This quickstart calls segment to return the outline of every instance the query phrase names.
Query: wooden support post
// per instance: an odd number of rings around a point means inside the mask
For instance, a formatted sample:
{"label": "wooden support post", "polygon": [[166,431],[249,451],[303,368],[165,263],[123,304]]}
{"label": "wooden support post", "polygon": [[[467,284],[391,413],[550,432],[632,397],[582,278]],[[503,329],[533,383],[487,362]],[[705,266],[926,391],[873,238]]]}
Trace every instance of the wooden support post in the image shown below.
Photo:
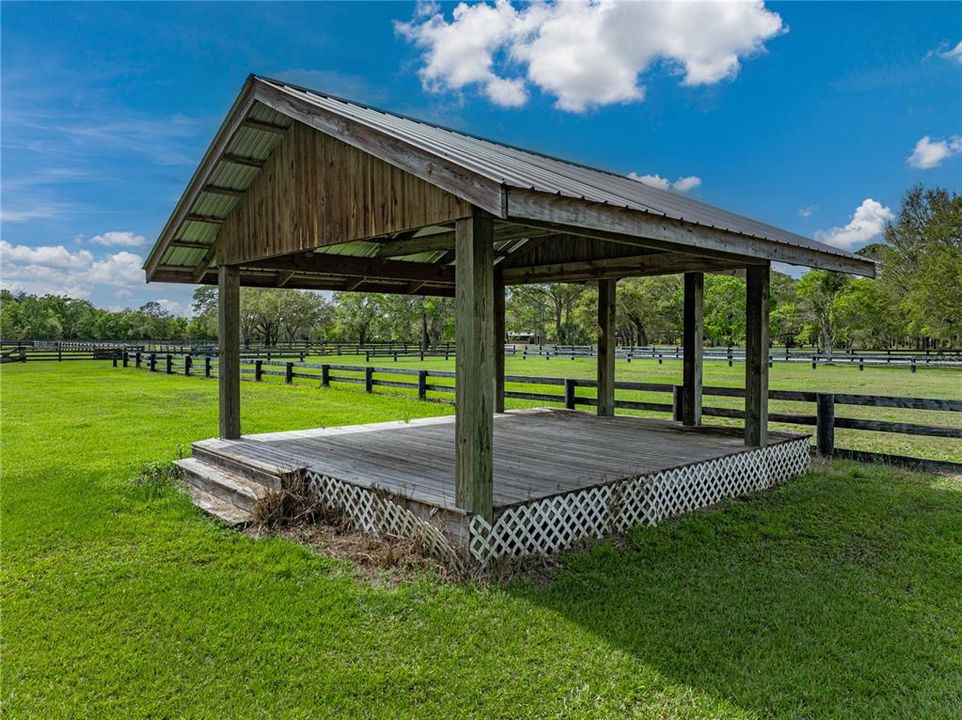
{"label": "wooden support post", "polygon": [[187,354],[184,358],[184,375],[189,376],[191,372],[192,363],[193,361],[191,355]]}
{"label": "wooden support post", "polygon": [[129,356],[128,352],[125,350],[123,351],[122,362],[122,366],[123,368],[127,368],[129,364]]}
{"label": "wooden support post", "polygon": [[135,367],[136,369],[140,369],[142,365],[142,356],[140,351],[135,352]]}
{"label": "wooden support post", "polygon": [[263,361],[260,359],[255,359],[255,371],[254,378],[255,382],[260,382],[262,379],[262,375],[263,371],[262,366]]}
{"label": "wooden support post", "polygon": [[293,380],[293,362],[287,362],[285,366],[285,384],[292,384]]}
{"label": "wooden support post", "polygon": [[483,517],[490,523],[493,519],[493,423],[494,401],[494,322],[493,221],[491,217],[477,213],[472,217],[457,221],[455,235],[456,267],[456,349],[456,449],[455,472],[456,500],[458,507]]}
{"label": "wooden support post", "polygon": [[602,416],[614,416],[615,336],[616,293],[616,281],[612,279],[598,280],[598,323],[597,332],[598,340],[597,363],[597,415]]}
{"label": "wooden support post", "polygon": [[571,410],[576,409],[576,380],[568,378],[564,380],[564,393],[565,401],[564,399],[565,408]]}
{"label": "wooden support post", "polygon": [[373,368],[369,366],[365,368],[365,390],[368,394],[373,392]]}
{"label": "wooden support post", "polygon": [[321,369],[321,378],[323,387],[330,387],[330,364],[322,364]]}
{"label": "wooden support post", "polygon": [[171,353],[167,353],[165,360],[165,373],[169,375],[173,373],[173,357]]}
{"label": "wooden support post", "polygon": [[427,370],[418,370],[418,400],[425,400],[427,395]]}
{"label": "wooden support post", "polygon": [[684,417],[683,406],[684,408],[684,386],[674,385],[672,387],[672,419],[677,422],[682,422]]}
{"label": "wooden support post", "polygon": [[702,416],[703,356],[704,275],[699,271],[684,274],[684,315],[683,376],[682,423],[687,426],[701,426]]}
{"label": "wooden support post", "polygon": [[219,343],[218,360],[220,437],[226,439],[236,439],[240,437],[240,334],[239,311],[239,267],[220,264],[218,268],[218,333]]}
{"label": "wooden support post", "polygon": [[768,265],[754,265],[747,268],[746,327],[745,366],[746,378],[745,407],[745,445],[763,447],[768,444],[768,385],[769,379],[768,366],[769,342],[769,291],[770,269]]}
{"label": "wooden support post", "polygon": [[834,393],[816,393],[816,446],[818,454],[827,457],[834,455],[835,404]]}
{"label": "wooden support post", "polygon": [[505,410],[505,385],[504,381],[505,371],[505,355],[504,351],[505,335],[505,288],[499,272],[494,279],[493,317],[494,339],[494,412],[502,414]]}
{"label": "wooden support post", "polygon": [[150,353],[148,366],[150,372],[156,371],[156,353]]}
{"label": "wooden support post", "polygon": [[204,372],[206,378],[210,378],[212,370],[212,361],[209,355],[204,357]]}

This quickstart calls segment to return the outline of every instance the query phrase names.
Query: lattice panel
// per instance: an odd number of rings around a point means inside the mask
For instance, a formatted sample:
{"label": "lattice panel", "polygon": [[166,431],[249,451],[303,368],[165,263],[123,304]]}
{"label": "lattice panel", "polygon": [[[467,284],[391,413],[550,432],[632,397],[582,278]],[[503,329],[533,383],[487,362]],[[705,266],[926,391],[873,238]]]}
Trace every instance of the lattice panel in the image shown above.
{"label": "lattice panel", "polygon": [[599,538],[613,531],[624,530],[639,524],[655,525],[662,520],[718,503],[723,499],[769,488],[805,472],[808,465],[809,453],[807,437],[725,457],[628,479],[604,486],[585,489],[511,508],[503,512],[492,526],[479,516],[472,516],[469,527],[469,550],[472,557],[483,565],[496,558],[513,557],[557,551],[587,538]]}
{"label": "lattice panel", "polygon": [[388,497],[382,490],[361,487],[309,470],[307,474],[308,491],[316,497],[324,508],[340,512],[347,516],[357,530],[376,535],[410,539],[422,544],[425,553],[442,561],[454,565],[460,564],[461,558],[441,529],[417,516]]}

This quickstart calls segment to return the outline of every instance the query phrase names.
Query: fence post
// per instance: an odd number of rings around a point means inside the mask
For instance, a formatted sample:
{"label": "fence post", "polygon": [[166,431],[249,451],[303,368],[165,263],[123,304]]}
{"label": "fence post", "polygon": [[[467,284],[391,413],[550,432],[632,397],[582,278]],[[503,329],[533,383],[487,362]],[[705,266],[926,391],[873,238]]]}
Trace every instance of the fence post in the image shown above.
{"label": "fence post", "polygon": [[156,371],[156,353],[151,352],[149,358],[149,368],[150,372]]}
{"label": "fence post", "polygon": [[677,422],[681,422],[683,418],[683,385],[673,385],[672,390],[672,412],[673,420]]}
{"label": "fence post", "polygon": [[428,374],[426,370],[418,370],[418,400],[425,400],[427,393],[427,376]]}
{"label": "fence post", "polygon": [[135,354],[135,367],[136,369],[140,369],[142,364],[142,358],[141,353],[142,352],[138,351]]}
{"label": "fence post", "polygon": [[322,364],[321,369],[322,386],[326,387],[330,386],[330,364]]}
{"label": "fence post", "polygon": [[564,386],[565,408],[571,410],[576,409],[576,399],[575,395],[576,383],[574,379],[567,378],[564,382]]}
{"label": "fence post", "polygon": [[910,369],[912,373],[916,373],[916,358],[912,356],[911,360]]}
{"label": "fence post", "polygon": [[62,344],[58,342],[57,344],[58,362],[63,360],[62,359]]}
{"label": "fence post", "polygon": [[365,390],[368,394],[373,392],[373,374],[374,368],[369,366],[365,368]]}
{"label": "fence post", "polygon": [[129,365],[129,358],[128,353],[125,349],[123,352],[122,361],[122,367],[127,368]]}
{"label": "fence post", "polygon": [[193,362],[192,357],[189,353],[184,356],[184,375],[189,377],[191,370],[192,364]]}
{"label": "fence post", "polygon": [[206,379],[211,377],[212,363],[211,357],[208,354],[204,359],[204,371]]}
{"label": "fence post", "polygon": [[285,366],[285,384],[292,384],[293,378],[293,362],[287,362]]}
{"label": "fence post", "polygon": [[172,374],[173,370],[173,360],[172,356],[169,352],[166,356],[166,360],[165,371],[167,375]]}
{"label": "fence post", "polygon": [[118,367],[118,363],[117,361],[118,359],[116,354],[112,354],[112,365],[114,368]]}
{"label": "fence post", "polygon": [[812,361],[811,365],[813,370],[815,370],[817,366],[817,357],[818,356],[814,355],[812,357]]}
{"label": "fence post", "polygon": [[262,359],[256,359],[255,362],[255,378],[254,378],[256,382],[260,382],[262,378]]}
{"label": "fence post", "polygon": [[816,393],[816,446],[818,454],[830,458],[834,453],[835,406],[834,393]]}
{"label": "fence post", "polygon": [[864,371],[864,359],[860,357],[859,360],[859,369],[860,371]]}

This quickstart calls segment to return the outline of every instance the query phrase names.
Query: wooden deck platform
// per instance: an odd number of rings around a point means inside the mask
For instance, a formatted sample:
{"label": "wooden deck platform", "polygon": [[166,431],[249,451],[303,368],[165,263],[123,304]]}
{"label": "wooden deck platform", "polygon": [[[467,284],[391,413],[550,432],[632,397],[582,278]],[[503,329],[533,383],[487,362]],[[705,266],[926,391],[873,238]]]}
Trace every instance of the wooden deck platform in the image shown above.
{"label": "wooden deck platform", "polygon": [[626,416],[601,417],[574,411],[539,409],[498,414],[494,422],[494,524],[458,508],[455,501],[454,468],[455,429],[453,416],[363,425],[250,435],[237,440],[204,440],[193,445],[194,458],[180,462],[196,490],[251,510],[257,500],[251,481],[278,490],[299,476],[324,504],[344,512],[361,530],[420,538],[434,554],[451,556],[468,554],[483,562],[493,557],[551,551],[639,523],[655,524],[661,519],[719,502],[723,498],[770,487],[804,471],[808,455],[807,435],[772,432],[768,448],[745,447],[740,431],[718,428],[686,428],[674,423]]}
{"label": "wooden deck platform", "polygon": [[[506,507],[632,477],[748,451],[740,433],[718,428],[685,428],[675,423],[627,416],[599,417],[582,412],[559,410],[538,410],[497,414],[494,424],[494,489],[495,517]],[[454,415],[397,422],[248,435],[239,440],[205,440],[195,446],[289,470],[303,468],[362,487],[372,487],[444,509],[456,510],[454,491]],[[773,433],[772,443],[797,438],[795,434]]]}

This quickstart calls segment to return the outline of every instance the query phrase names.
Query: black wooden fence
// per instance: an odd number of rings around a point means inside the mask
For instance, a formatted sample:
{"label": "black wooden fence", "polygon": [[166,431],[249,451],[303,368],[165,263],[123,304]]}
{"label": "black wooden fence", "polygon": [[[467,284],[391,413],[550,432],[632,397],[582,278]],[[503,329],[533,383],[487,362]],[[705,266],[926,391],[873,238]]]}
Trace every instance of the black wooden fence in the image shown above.
{"label": "black wooden fence", "polygon": [[[769,413],[770,422],[815,427],[816,451],[823,456],[849,457],[861,460],[881,460],[921,466],[930,469],[962,472],[962,464],[838,448],[834,445],[836,428],[957,439],[962,439],[962,426],[956,427],[835,416],[837,406],[854,406],[962,413],[962,401],[954,400],[788,390],[769,390],[771,400],[814,404],[813,413]],[[369,393],[378,387],[415,391],[419,399],[426,400],[432,395],[450,398],[454,392],[455,372],[397,367],[383,367],[241,358],[241,373],[261,382],[266,376],[277,376],[290,385],[296,378],[317,381],[324,386],[339,383],[363,385]],[[506,385],[532,388],[505,390],[506,398],[559,404],[569,409],[597,406],[597,401],[589,392],[597,388],[597,381],[586,379],[505,375]],[[217,357],[135,352],[122,354],[114,363],[170,374],[215,377],[217,370]],[[629,392],[656,393],[667,396],[664,402],[616,399],[615,408],[669,414],[676,420],[681,420],[682,385],[616,380],[614,389]],[[705,386],[702,393],[706,397],[744,398],[744,388]],[[703,406],[703,416],[743,420],[743,409]]]}

